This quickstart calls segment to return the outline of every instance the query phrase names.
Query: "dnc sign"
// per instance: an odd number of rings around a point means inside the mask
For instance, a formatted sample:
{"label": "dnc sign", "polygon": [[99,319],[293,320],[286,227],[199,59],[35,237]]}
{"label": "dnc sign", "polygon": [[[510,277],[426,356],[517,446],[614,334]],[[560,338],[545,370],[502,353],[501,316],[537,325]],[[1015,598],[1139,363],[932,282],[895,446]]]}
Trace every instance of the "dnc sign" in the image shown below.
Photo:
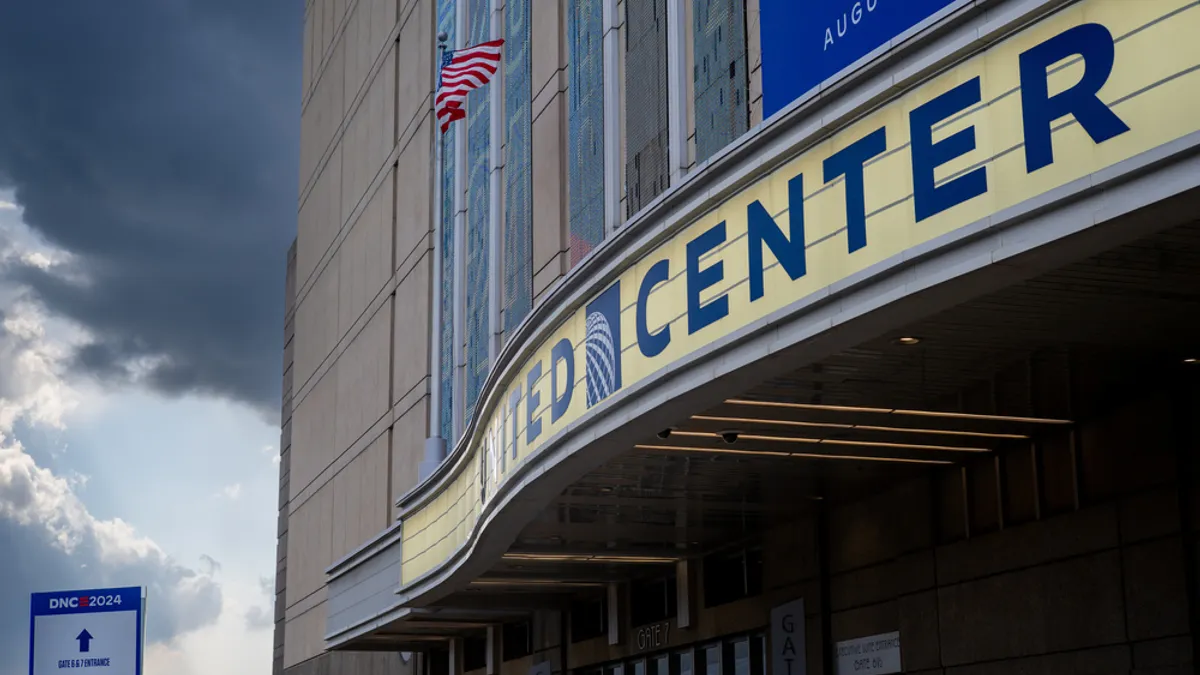
{"label": "dnc sign", "polygon": [[78,670],[104,675],[140,675],[142,666],[143,602],[142,589],[137,587],[98,590],[37,593],[31,596],[29,675],[48,675]]}

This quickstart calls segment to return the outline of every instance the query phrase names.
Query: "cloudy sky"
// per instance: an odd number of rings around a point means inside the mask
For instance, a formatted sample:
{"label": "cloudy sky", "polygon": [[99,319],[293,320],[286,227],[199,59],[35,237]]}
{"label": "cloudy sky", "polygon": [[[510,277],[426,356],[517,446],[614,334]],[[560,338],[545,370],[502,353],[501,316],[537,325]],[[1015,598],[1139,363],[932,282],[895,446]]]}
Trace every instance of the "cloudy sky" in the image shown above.
{"label": "cloudy sky", "polygon": [[147,675],[260,674],[270,673],[284,261],[295,226],[303,0],[59,0],[0,3],[0,675],[25,675],[29,592],[128,584],[148,587]]}

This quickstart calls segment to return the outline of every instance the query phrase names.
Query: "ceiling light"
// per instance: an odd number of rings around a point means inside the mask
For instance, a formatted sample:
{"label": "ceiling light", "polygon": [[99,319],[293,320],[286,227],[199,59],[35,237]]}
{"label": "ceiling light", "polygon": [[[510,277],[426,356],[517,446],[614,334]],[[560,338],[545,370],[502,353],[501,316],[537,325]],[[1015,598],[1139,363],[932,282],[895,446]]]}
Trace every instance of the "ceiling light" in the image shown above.
{"label": "ceiling light", "polygon": [[913,336],[904,336],[896,339],[895,343],[902,345],[908,346],[915,345],[921,342],[921,338]]}
{"label": "ceiling light", "polygon": [[511,552],[504,554],[503,559],[510,560],[548,562],[614,563],[630,563],[663,564],[674,563],[678,559],[669,557],[629,554],[570,554],[526,552]]}
{"label": "ceiling light", "polygon": [[513,587],[530,586],[586,587],[600,587],[606,585],[602,582],[584,581],[575,581],[556,579],[478,579],[471,582],[472,586],[509,586]]}
{"label": "ceiling light", "polygon": [[952,465],[952,461],[903,458],[826,454],[745,450],[731,450],[720,448],[709,448],[686,446],[634,445],[635,449],[739,455],[745,455],[786,457],[808,459],[820,459],[899,463],[935,465]]}
{"label": "ceiling light", "polygon": [[892,414],[903,415],[977,420],[1040,424],[1049,424],[1060,425],[1071,424],[1070,420],[1050,418],[983,414],[922,410],[894,409]]}
{"label": "ceiling light", "polygon": [[834,412],[888,414],[914,416],[920,416],[1004,422],[1017,422],[1035,424],[1071,424],[1071,420],[1049,418],[980,414],[958,412],[867,407],[812,404],[772,401],[761,401],[741,399],[726,399],[724,403],[734,405],[829,411]]}
{"label": "ceiling light", "polygon": [[1024,434],[983,432],[930,428],[878,426],[847,423],[816,422],[791,420],[695,415],[690,418],[699,421],[708,421],[728,423],[759,424],[813,428],[820,428],[918,434],[940,435],[1017,440],[1026,440],[1030,437]]}
{"label": "ceiling light", "polygon": [[1200,363],[1200,358],[1192,357],[1182,359],[1185,364],[1195,364]]}
{"label": "ceiling light", "polygon": [[[823,438],[795,437],[753,434],[742,434],[739,439],[772,442],[784,442],[814,444],[828,444],[848,446],[871,447],[916,450],[971,452],[985,453],[991,450],[987,448],[964,446],[954,446],[927,444],[917,444],[877,441],[863,441]],[[702,437],[714,438],[719,437],[724,438],[725,433],[717,434],[710,432],[685,432],[681,431],[676,433],[681,436]]]}
{"label": "ceiling light", "polygon": [[894,409],[884,408],[819,404],[811,404],[775,401],[765,401],[741,399],[728,399],[723,402],[730,405],[740,405],[762,407],[772,407],[831,411],[836,412],[857,412],[886,414],[891,413]]}

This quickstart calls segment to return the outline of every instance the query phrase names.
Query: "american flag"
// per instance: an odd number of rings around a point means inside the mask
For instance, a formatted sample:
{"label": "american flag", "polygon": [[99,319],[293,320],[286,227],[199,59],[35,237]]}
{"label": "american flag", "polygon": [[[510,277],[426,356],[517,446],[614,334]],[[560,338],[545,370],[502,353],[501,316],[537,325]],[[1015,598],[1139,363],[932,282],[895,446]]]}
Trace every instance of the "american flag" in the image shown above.
{"label": "american flag", "polygon": [[463,108],[467,93],[488,83],[497,70],[501,55],[502,40],[495,40],[459,50],[447,50],[442,56],[438,87],[435,99],[435,113],[441,125],[441,132],[445,133],[453,121],[465,118],[466,114]]}

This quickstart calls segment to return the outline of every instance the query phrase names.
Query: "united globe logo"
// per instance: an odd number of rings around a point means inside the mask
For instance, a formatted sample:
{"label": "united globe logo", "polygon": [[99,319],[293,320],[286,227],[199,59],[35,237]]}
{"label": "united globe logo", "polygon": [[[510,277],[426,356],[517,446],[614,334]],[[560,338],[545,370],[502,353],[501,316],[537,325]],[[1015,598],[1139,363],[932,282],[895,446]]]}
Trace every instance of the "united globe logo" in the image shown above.
{"label": "united globe logo", "polygon": [[616,283],[596,298],[586,307],[586,335],[584,344],[587,400],[587,407],[591,407],[621,389],[620,284]]}

